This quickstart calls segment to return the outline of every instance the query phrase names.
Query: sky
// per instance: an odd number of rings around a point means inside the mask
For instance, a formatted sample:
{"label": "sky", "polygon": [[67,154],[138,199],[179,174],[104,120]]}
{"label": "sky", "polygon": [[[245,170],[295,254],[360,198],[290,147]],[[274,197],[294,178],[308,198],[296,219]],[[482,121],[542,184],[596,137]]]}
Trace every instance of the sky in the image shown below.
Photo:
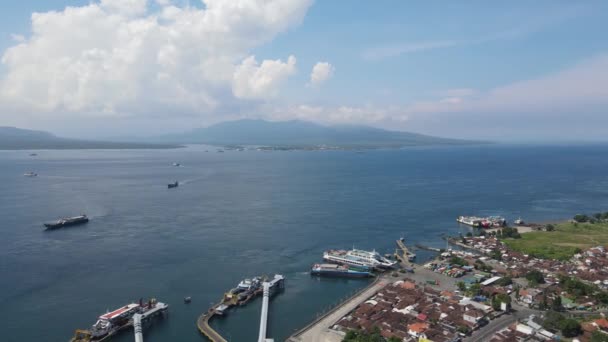
{"label": "sky", "polygon": [[180,132],[228,120],[248,118],[272,120],[305,120],[327,125],[363,125],[456,138],[476,138],[503,141],[608,141],[608,1],[456,1],[205,0],[23,0],[3,6],[0,16],[0,125],[45,130],[67,137],[96,138],[119,136],[149,136]]}

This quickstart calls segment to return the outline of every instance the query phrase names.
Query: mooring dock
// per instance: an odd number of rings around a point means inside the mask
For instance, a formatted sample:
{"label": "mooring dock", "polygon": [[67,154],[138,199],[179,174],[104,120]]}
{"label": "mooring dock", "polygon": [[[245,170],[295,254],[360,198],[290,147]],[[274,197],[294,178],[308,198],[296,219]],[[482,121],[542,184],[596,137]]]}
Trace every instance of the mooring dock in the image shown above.
{"label": "mooring dock", "polygon": [[414,257],[415,259],[415,254],[409,251],[409,250],[405,245],[403,241],[403,238],[396,240],[396,245],[397,243],[398,248],[395,253],[395,256],[403,262],[407,263],[411,261]]}
{"label": "mooring dock", "polygon": [[270,295],[271,296],[284,288],[284,276],[276,274],[271,281],[264,281],[261,288],[253,292],[250,296],[246,297],[243,301],[239,302],[237,296],[230,296],[226,294],[219,303],[215,305],[197,319],[197,328],[206,338],[213,342],[229,342],[212,328],[209,323],[212,318],[217,315],[223,315],[230,307],[244,304],[258,295],[263,293],[263,299],[261,313],[258,341],[263,342],[272,342],[275,340],[266,338],[267,330],[268,307]]}
{"label": "mooring dock", "polygon": [[205,336],[212,342],[228,342],[222,336],[209,326],[209,321],[216,313],[216,308],[223,304],[220,303],[211,308],[208,312],[203,313],[197,320],[197,326],[200,332]]}
{"label": "mooring dock", "polygon": [[164,312],[168,309],[168,305],[164,303],[157,302],[154,308],[142,314],[135,314],[133,317],[133,324],[134,330],[135,342],[143,342],[143,333],[142,322],[145,322],[149,318],[160,314]]}

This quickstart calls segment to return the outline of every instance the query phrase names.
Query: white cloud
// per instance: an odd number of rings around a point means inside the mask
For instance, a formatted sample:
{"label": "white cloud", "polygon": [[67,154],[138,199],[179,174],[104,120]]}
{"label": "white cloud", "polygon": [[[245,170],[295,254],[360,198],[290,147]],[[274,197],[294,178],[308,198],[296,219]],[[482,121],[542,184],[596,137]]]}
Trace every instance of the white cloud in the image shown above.
{"label": "white cloud", "polygon": [[317,62],[314,66],[310,75],[310,84],[314,86],[318,86],[320,85],[332,77],[335,71],[335,69],[330,63],[326,62]]}
{"label": "white cloud", "polygon": [[147,4],[147,0],[101,0],[100,4],[102,8],[110,12],[113,12],[125,15],[140,15],[146,13]]}
{"label": "white cloud", "polygon": [[250,99],[262,99],[276,96],[279,86],[291,75],[295,73],[296,69],[296,57],[290,56],[285,64],[280,60],[265,60],[259,65],[254,56],[250,56],[243,61],[235,70],[233,78],[232,87],[234,95],[239,98]]}
{"label": "white cloud", "polygon": [[[239,98],[261,98],[276,93],[280,84],[295,70],[295,57],[291,57],[286,63],[270,60],[261,61],[258,66],[254,59],[247,58],[253,49],[271,40],[280,33],[300,23],[313,0],[204,0],[204,8],[174,6],[172,1],[157,1],[161,8],[153,13],[146,0],[103,0],[78,7],[68,7],[63,10],[32,14],[31,21],[32,34],[6,50],[2,56],[3,72],[0,76],[0,109],[0,115],[28,114],[32,117],[85,116],[154,116],[169,112],[173,115],[210,115],[238,105]],[[236,74],[246,83],[233,87]]]}

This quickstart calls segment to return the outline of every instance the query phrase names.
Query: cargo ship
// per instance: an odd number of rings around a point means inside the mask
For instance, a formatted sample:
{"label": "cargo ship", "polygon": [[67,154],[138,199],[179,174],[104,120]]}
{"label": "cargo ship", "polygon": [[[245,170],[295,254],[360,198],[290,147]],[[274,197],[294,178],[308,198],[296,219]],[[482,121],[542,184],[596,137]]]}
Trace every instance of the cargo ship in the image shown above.
{"label": "cargo ship", "polygon": [[74,337],[69,342],[97,342],[106,341],[120,331],[133,325],[133,315],[139,314],[146,318],[154,315],[163,313],[167,311],[168,305],[164,303],[158,302],[154,299],[150,299],[147,303],[143,303],[141,299],[139,303],[132,303],[115,310],[99,316],[98,320],[93,325],[90,330],[76,330]]}
{"label": "cargo ship", "polygon": [[351,267],[342,265],[330,264],[316,264],[312,266],[310,273],[313,275],[335,277],[351,277],[360,278],[371,277],[375,275],[367,269]]}
{"label": "cargo ship", "polygon": [[90,221],[86,215],[81,215],[79,216],[70,217],[66,218],[63,218],[53,222],[44,223],[44,227],[45,226],[47,230],[51,230],[61,228],[68,226],[78,225],[86,223]]}
{"label": "cargo ship", "polygon": [[382,256],[375,251],[371,251],[358,250],[353,248],[352,250],[331,250],[324,252],[323,259],[329,262],[334,263],[370,269],[386,269],[394,267],[397,263],[396,261],[392,261]]}

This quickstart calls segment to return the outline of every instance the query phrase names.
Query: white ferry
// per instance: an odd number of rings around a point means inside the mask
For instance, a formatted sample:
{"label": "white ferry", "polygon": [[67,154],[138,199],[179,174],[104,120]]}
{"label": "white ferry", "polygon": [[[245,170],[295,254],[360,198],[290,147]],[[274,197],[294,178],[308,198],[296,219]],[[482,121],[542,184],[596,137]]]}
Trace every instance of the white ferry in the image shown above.
{"label": "white ferry", "polygon": [[323,256],[324,260],[335,263],[348,265],[367,268],[369,269],[380,268],[391,268],[395,266],[397,262],[396,261],[392,261],[382,256],[374,250],[375,251],[369,251],[359,250],[352,248],[354,249],[348,251],[342,250],[330,250],[325,252]]}

